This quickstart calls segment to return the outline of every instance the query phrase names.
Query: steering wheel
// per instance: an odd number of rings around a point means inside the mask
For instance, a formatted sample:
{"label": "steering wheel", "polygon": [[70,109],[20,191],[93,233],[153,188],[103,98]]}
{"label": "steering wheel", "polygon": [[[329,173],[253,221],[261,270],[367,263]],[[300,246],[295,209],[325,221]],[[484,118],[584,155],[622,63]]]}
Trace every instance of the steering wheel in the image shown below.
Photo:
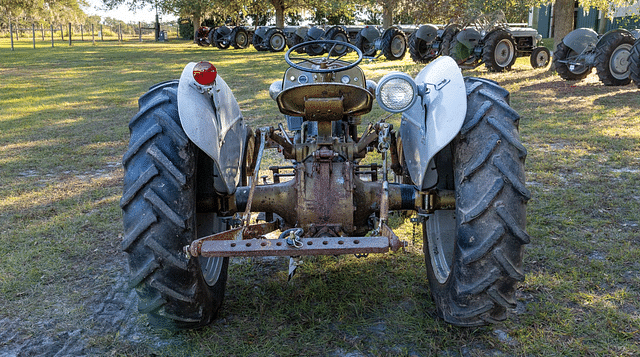
{"label": "steering wheel", "polygon": [[[295,45],[289,48],[285,55],[285,60],[288,65],[299,70],[314,73],[329,73],[350,69],[358,65],[363,60],[363,54],[361,50],[354,45],[347,42],[332,40],[316,40],[312,41],[304,42]],[[358,54],[358,58],[354,61],[350,62],[345,66],[338,69],[334,68],[328,68],[324,69],[303,67],[293,62],[292,59],[296,60],[300,60],[304,62],[309,62],[315,65],[318,65],[323,62],[328,65],[333,63],[345,55],[348,51],[341,55],[331,60],[331,54],[336,46],[345,46],[354,51]],[[317,45],[321,44],[325,45],[328,44],[332,45],[323,61],[319,63],[303,57],[291,57],[290,54],[294,51],[302,47],[312,45]]]}

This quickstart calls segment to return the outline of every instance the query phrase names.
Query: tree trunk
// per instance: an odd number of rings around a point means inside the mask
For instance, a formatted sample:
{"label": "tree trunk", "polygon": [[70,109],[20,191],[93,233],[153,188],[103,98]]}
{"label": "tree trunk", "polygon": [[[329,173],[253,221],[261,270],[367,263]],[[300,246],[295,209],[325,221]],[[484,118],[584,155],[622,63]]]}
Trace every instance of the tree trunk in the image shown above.
{"label": "tree trunk", "polygon": [[276,16],[276,27],[280,28],[284,28],[284,19],[285,5],[285,1],[283,0],[270,0],[270,2],[273,6],[275,10]]}
{"label": "tree trunk", "polygon": [[574,27],[574,22],[575,0],[556,0],[554,6],[554,43],[553,48],[556,49],[558,44],[561,42],[562,38],[572,31],[573,31]]}
{"label": "tree trunk", "polygon": [[197,43],[197,32],[199,28],[202,21],[201,16],[200,14],[193,14],[193,22],[194,32],[193,37],[194,43]]}
{"label": "tree trunk", "polygon": [[392,26],[393,24],[393,11],[392,7],[391,0],[384,0],[383,3],[383,28],[386,29]]}
{"label": "tree trunk", "polygon": [[281,8],[276,8],[276,27],[280,28],[284,28],[284,7],[279,7]]}

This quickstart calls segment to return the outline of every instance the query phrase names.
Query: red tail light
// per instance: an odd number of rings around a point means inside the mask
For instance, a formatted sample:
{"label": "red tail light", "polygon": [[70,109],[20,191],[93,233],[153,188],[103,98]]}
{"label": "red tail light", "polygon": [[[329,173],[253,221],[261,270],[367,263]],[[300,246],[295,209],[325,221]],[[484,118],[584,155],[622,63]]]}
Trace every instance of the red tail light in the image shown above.
{"label": "red tail light", "polygon": [[193,76],[196,82],[202,85],[208,85],[212,84],[215,80],[217,76],[217,71],[215,67],[209,62],[203,61],[196,64],[193,69]]}

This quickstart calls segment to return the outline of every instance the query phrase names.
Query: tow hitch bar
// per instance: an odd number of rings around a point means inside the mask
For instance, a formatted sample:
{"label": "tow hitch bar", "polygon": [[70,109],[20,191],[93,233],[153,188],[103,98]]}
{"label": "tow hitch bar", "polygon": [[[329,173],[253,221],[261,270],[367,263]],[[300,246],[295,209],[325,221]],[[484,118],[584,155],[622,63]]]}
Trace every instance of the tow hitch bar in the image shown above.
{"label": "tow hitch bar", "polygon": [[386,253],[390,250],[396,251],[407,246],[406,242],[400,240],[386,224],[382,225],[379,236],[365,237],[334,237],[300,238],[301,245],[293,245],[287,244],[287,239],[267,239],[261,236],[277,229],[278,225],[273,222],[267,223],[250,225],[245,227],[240,227],[198,239],[183,248],[187,256],[220,257],[282,256],[299,256],[380,253]]}

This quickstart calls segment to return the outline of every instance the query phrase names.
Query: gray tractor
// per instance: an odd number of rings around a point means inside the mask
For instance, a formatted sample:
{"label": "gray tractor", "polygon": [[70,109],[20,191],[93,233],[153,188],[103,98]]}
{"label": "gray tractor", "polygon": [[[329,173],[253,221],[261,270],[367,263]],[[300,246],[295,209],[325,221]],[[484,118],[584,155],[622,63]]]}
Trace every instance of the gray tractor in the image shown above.
{"label": "gray tractor", "polygon": [[566,80],[581,80],[588,76],[595,66],[600,81],[606,86],[617,86],[626,85],[631,82],[630,73],[630,56],[635,39],[640,37],[637,29],[633,32],[623,29],[614,29],[601,36],[591,29],[581,28],[573,31],[566,35],[558,45],[554,53],[553,60],[555,68],[560,77]]}
{"label": "gray tractor", "polygon": [[537,46],[542,38],[534,28],[513,27],[508,24],[502,12],[498,11],[490,14],[482,14],[474,17],[460,27],[460,31],[453,33],[449,43],[449,56],[453,57],[462,68],[475,68],[484,63],[488,70],[494,72],[501,72],[510,70],[518,57],[530,56],[530,62],[533,68],[539,68],[547,66],[550,62],[551,57],[550,52],[545,46]]}
{"label": "gray tractor", "polygon": [[215,46],[221,49],[226,49],[232,46],[236,49],[243,49],[249,47],[250,32],[245,27],[239,26],[232,27],[224,26],[213,28],[203,26],[198,29],[196,42],[201,46]]}
{"label": "gray tractor", "polygon": [[379,57],[378,51],[389,60],[399,60],[403,59],[407,50],[407,40],[405,32],[399,26],[393,26],[383,31],[378,26],[366,26],[358,32],[355,40],[355,44],[363,53],[367,57]]}
{"label": "gray tractor", "polygon": [[253,35],[252,39],[252,43],[255,49],[259,51],[281,52],[285,50],[287,43],[285,34],[283,30],[277,27],[261,26],[256,29]]}
{"label": "gray tractor", "polygon": [[[290,277],[306,256],[383,253],[407,246],[388,225],[390,214],[395,211],[414,211],[423,231],[426,273],[437,314],[447,322],[461,326],[477,326],[506,319],[507,310],[516,308],[515,294],[518,282],[523,281],[523,247],[531,240],[525,230],[526,204],[531,194],[525,186],[524,164],[527,153],[518,136],[519,115],[509,106],[509,92],[490,80],[463,77],[457,63],[447,56],[432,61],[413,78],[402,72],[388,72],[377,83],[367,79],[359,65],[364,56],[356,46],[338,41],[323,40],[297,44],[286,51],[283,78],[270,85],[269,93],[288,124],[250,129],[231,90],[234,84],[223,81],[224,71],[207,62],[187,63],[179,79],[155,84],[139,100],[139,112],[129,121],[130,141],[123,158],[124,186],[120,205],[123,211],[124,237],[121,244],[128,257],[131,285],[138,292],[140,309],[156,327],[175,329],[197,328],[210,324],[223,304],[230,257],[289,256]],[[278,150],[290,165],[269,168],[274,172],[270,183],[260,179],[261,162],[266,150]],[[376,101],[384,111],[402,116],[398,129],[385,120],[362,122]],[[328,49],[321,58],[295,52],[299,47],[318,45]],[[332,56],[337,46],[348,46],[347,55]]]}

